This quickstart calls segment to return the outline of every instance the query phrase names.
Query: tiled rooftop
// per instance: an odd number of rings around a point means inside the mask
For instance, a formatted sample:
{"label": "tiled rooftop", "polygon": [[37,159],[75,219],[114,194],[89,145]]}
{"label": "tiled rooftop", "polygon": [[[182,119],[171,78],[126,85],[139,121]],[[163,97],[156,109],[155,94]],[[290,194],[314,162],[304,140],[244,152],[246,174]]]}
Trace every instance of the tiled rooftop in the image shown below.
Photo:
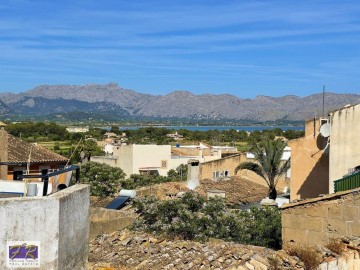
{"label": "tiled rooftop", "polygon": [[30,150],[31,148],[31,154],[30,161],[31,163],[50,162],[67,162],[68,159],[60,155],[50,151],[40,146],[31,144],[27,142],[21,140],[12,135],[8,134],[8,162],[13,163],[22,163],[27,162],[29,158]]}

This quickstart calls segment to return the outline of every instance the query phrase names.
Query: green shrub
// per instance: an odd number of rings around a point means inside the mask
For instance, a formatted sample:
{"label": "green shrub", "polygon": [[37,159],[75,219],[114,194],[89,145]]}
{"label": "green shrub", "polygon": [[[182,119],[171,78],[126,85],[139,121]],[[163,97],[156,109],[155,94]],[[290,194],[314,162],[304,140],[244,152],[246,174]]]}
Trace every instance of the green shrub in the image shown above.
{"label": "green shrub", "polygon": [[122,182],[123,182],[125,177],[125,173],[119,168],[115,168],[108,165],[94,162],[88,162],[81,165],[80,170],[80,183],[90,184],[90,189],[91,195],[96,196],[104,197],[109,196],[113,196],[120,191]]}
{"label": "green shrub", "polygon": [[135,200],[134,205],[141,218],[135,224],[134,229],[143,230],[154,233],[162,233],[172,237],[176,237],[186,239],[194,239],[204,241],[211,237],[239,243],[263,246],[277,249],[281,247],[281,224],[280,211],[276,208],[252,208],[249,212],[245,211],[235,210],[228,208],[222,198],[212,198],[207,201],[196,193],[192,192],[186,192],[182,198],[174,200],[165,201],[161,201],[153,197],[147,197]]}

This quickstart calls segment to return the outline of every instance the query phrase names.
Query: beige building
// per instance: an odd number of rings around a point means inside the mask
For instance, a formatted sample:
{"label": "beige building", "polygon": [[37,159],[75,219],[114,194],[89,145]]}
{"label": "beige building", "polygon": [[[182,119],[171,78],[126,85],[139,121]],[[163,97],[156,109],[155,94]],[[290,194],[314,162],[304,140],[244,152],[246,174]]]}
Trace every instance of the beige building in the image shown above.
{"label": "beige building", "polygon": [[320,125],[328,121],[327,119],[323,120],[319,119],[313,119],[305,121],[305,136],[288,142],[292,150],[291,157],[291,167],[290,190],[290,200],[312,198],[319,196],[321,194],[328,194],[329,164],[329,153],[328,149],[325,149],[328,140],[320,134]]}
{"label": "beige building", "polygon": [[91,157],[91,161],[108,164],[108,165],[121,168],[127,175],[143,173],[158,173],[163,176],[166,176],[168,171],[172,169],[176,169],[180,164],[186,164],[191,159],[196,159],[202,162],[213,160],[221,158],[221,155],[210,155],[196,156],[172,155],[171,145],[142,145],[132,144],[130,145],[125,145],[115,146],[113,149],[113,154],[109,156],[97,156]]}
{"label": "beige building", "polygon": [[334,181],[340,179],[354,171],[354,168],[360,165],[360,104],[352,106],[347,106],[338,110],[334,111],[330,113],[331,132],[330,139],[330,152],[329,189],[329,193],[334,193]]}
{"label": "beige building", "polygon": [[[299,199],[314,198],[322,194],[334,193],[334,181],[341,179],[345,176],[351,174],[360,163],[360,104],[352,106],[348,106],[329,113],[329,118],[322,118],[307,120],[305,124],[305,137],[289,141],[292,150],[290,190],[291,188],[291,200]],[[327,125],[326,132],[320,130],[325,124]]]}

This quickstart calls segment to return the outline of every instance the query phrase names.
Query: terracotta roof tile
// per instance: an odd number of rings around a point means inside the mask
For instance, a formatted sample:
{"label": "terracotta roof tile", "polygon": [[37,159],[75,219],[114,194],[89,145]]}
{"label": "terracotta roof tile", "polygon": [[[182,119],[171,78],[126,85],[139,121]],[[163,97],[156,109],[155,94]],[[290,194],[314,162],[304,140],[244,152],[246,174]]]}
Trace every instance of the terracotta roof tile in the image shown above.
{"label": "terracotta roof tile", "polygon": [[30,150],[31,148],[31,157],[30,162],[34,163],[45,162],[52,162],[56,161],[67,162],[68,159],[60,155],[50,151],[47,149],[40,146],[31,144],[27,142],[21,140],[17,138],[12,135],[8,134],[8,162],[13,163],[20,163],[27,162],[29,157]]}

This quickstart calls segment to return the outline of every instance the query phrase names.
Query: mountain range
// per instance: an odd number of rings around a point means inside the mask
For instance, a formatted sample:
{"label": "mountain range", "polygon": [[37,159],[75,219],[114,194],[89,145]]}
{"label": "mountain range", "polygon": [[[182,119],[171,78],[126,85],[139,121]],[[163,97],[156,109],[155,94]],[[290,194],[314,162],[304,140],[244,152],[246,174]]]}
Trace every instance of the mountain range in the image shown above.
{"label": "mountain range", "polygon": [[[119,87],[115,82],[103,85],[96,84],[76,85],[41,85],[23,93],[0,93],[0,114],[23,116],[65,115],[69,113],[77,112],[109,117],[115,120],[121,118],[141,118],[145,117],[156,118],[168,118],[200,120],[215,120],[228,119],[235,120],[268,121],[282,120],[291,121],[300,121],[322,114],[322,93],[315,94],[304,97],[289,95],[281,97],[259,96],[253,99],[244,99],[228,94],[213,95],[209,94],[196,95],[187,91],[175,91],[165,95],[155,95],[145,94]],[[325,97],[325,112],[343,107],[348,104],[355,104],[360,102],[360,95],[352,94],[339,94],[326,92]]]}

